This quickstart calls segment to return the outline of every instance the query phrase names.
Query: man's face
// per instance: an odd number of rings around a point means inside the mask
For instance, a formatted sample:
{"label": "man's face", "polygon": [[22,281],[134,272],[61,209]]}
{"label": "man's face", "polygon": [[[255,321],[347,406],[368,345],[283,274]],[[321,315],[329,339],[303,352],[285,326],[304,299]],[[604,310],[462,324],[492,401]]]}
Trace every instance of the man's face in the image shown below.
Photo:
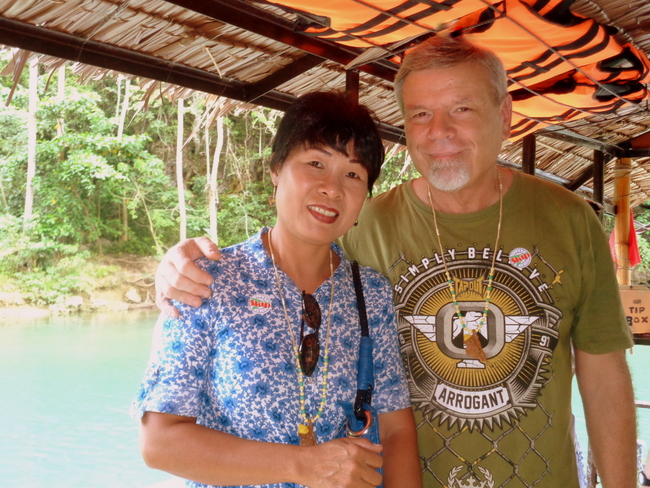
{"label": "man's face", "polygon": [[486,69],[474,63],[464,63],[450,68],[420,70],[410,73],[404,81],[403,90],[405,129],[408,149],[418,171],[429,180],[433,187],[442,191],[451,192],[472,188],[484,181],[487,173],[493,170],[503,141],[509,136],[511,116],[511,101],[509,96],[500,104],[494,103]]}

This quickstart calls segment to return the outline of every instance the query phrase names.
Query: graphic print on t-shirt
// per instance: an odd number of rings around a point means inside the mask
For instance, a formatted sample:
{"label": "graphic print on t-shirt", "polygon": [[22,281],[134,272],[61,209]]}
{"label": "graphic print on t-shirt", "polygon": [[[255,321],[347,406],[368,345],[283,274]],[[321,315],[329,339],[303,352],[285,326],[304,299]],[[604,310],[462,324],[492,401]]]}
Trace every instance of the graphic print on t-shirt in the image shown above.
{"label": "graphic print on t-shirt", "polygon": [[[398,315],[401,350],[407,361],[412,403],[428,421],[480,430],[504,422],[511,424],[528,410],[537,408],[536,398],[552,374],[548,360],[557,343],[561,311],[552,305],[549,289],[561,283],[561,270],[555,270],[536,249],[531,252],[524,248],[515,248],[507,255],[502,248],[497,254],[486,325],[479,326],[486,304],[486,291],[492,258],[492,249],[471,248],[447,250],[445,256],[450,277],[455,286],[457,304],[464,321],[458,318],[442,259],[437,253],[413,263],[400,260],[392,266],[402,270],[394,286]],[[487,360],[483,362],[467,356],[463,340],[463,324],[478,335]]]}

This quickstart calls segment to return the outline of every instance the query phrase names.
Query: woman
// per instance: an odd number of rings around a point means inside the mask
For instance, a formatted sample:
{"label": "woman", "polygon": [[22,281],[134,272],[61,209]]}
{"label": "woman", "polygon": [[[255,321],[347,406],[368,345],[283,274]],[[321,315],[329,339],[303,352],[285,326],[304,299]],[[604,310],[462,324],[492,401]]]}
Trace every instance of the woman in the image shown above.
{"label": "woman", "polygon": [[141,450],[147,465],[194,481],[188,485],[247,486],[368,487],[380,485],[382,476],[377,470],[383,464],[383,486],[403,488],[421,486],[415,427],[397,344],[390,285],[381,275],[367,268],[360,269],[374,348],[375,380],[372,403],[379,414],[381,446],[361,438],[333,438],[344,417],[338,401],[354,401],[360,333],[358,313],[350,266],[333,241],[345,233],[354,223],[379,172],[384,155],[380,137],[368,111],[336,93],[311,93],[300,98],[285,114],[274,140],[270,174],[276,191],[277,223],[272,229],[265,229],[243,243],[224,249],[218,262],[203,260],[198,263],[214,277],[213,294],[199,309],[179,306],[182,318],[165,321],[161,348],[157,349],[134,404],[134,414],[141,417]]}

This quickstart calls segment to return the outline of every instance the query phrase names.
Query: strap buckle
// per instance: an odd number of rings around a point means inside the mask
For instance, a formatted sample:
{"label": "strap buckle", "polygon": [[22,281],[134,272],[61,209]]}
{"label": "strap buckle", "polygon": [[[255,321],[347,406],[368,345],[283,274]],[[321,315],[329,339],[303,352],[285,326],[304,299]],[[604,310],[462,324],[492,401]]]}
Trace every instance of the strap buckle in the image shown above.
{"label": "strap buckle", "polygon": [[364,427],[358,431],[354,431],[350,429],[349,420],[347,422],[346,426],[347,436],[351,438],[357,438],[363,436],[370,428],[372,424],[372,414],[369,410],[364,410],[365,416],[366,418]]}

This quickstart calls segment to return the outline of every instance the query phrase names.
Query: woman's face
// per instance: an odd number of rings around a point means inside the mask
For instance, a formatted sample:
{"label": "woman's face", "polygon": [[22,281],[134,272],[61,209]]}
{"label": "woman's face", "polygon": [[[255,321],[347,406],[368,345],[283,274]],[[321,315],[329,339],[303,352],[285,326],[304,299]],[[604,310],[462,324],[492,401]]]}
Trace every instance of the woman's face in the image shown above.
{"label": "woman's face", "polygon": [[272,174],[273,183],[277,186],[276,201],[278,216],[277,226],[285,232],[289,232],[299,239],[307,243],[327,245],[345,233],[355,222],[365,200],[367,192],[368,177],[366,169],[356,160],[352,144],[349,145],[347,156],[329,147],[303,147],[293,151],[278,171]]}

